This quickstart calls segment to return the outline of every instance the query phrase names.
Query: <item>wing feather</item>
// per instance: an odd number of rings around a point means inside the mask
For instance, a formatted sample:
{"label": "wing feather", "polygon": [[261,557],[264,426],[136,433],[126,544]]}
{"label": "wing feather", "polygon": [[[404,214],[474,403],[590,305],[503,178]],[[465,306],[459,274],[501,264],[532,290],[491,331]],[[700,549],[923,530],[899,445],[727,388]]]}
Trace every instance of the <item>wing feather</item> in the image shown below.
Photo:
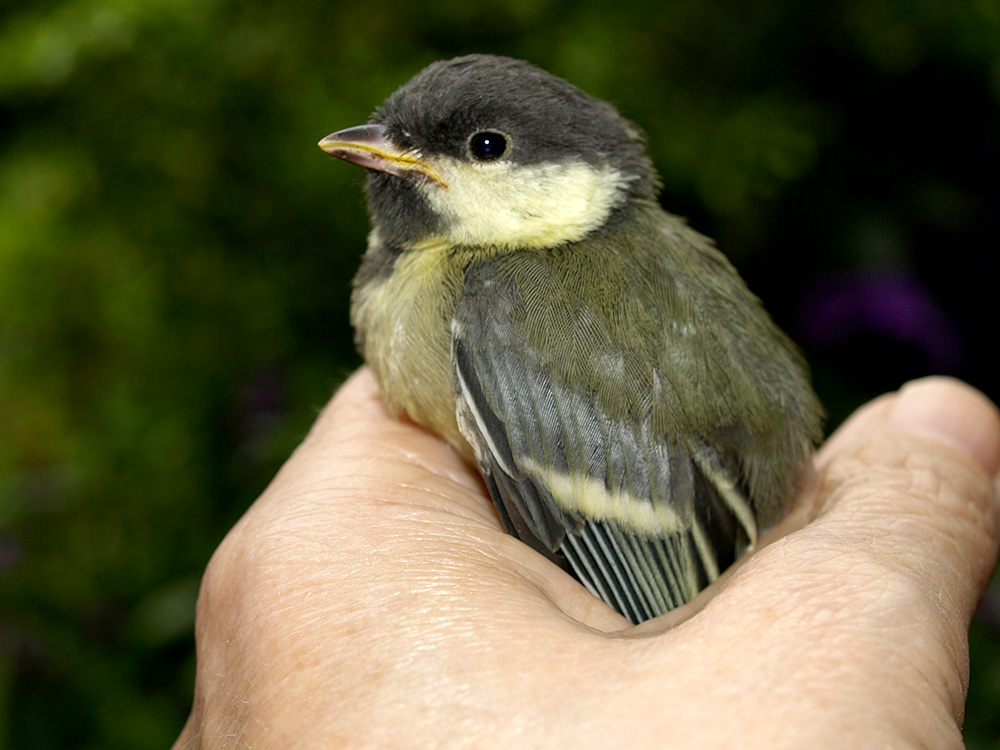
{"label": "wing feather", "polygon": [[[737,476],[725,474],[722,461],[700,442],[696,459],[683,441],[651,432],[647,423],[636,424],[604,414],[597,399],[554,381],[521,346],[509,318],[495,314],[497,295],[494,287],[489,308],[481,303],[485,294],[468,294],[452,325],[458,425],[473,448],[506,529],[570,569],[593,592],[635,623],[653,617],[690,599],[738,555],[734,529],[747,521],[748,500],[740,495]],[[754,538],[752,512],[743,537]],[[486,272],[478,272],[476,282],[485,282]]]}
{"label": "wing feather", "polygon": [[711,243],[656,207],[638,208],[633,220],[592,239],[548,250],[501,253],[469,266],[451,327],[457,421],[478,460],[505,527],[536,548],[570,567],[585,586],[636,623],[690,600],[757,540],[758,524],[770,525],[783,514],[813,443],[818,439],[821,414],[800,356]]}

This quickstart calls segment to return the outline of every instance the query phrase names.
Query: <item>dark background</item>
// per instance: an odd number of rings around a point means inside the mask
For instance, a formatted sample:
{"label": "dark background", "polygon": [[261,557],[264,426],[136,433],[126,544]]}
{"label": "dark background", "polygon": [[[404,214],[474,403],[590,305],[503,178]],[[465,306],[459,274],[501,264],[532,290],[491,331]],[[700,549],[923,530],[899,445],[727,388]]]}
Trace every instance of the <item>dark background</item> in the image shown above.
{"label": "dark background", "polygon": [[[194,664],[192,623],[199,578],[214,547],[274,474],[339,382],[358,365],[348,324],[347,294],[368,230],[357,170],[323,155],[315,143],[332,130],[361,123],[385,96],[431,60],[480,50],[524,57],[611,102],[646,129],[664,183],[663,204],[718,241],[777,319],[805,349],[833,428],[862,401],[927,372],[957,375],[999,398],[994,329],[1000,206],[1000,4],[996,0],[678,1],[517,0],[354,3],[200,0],[22,0],[14,8],[0,3],[0,748],[164,748],[177,736],[190,705]],[[989,597],[972,631],[972,681],[965,736],[970,748],[1000,747],[1000,604]]]}

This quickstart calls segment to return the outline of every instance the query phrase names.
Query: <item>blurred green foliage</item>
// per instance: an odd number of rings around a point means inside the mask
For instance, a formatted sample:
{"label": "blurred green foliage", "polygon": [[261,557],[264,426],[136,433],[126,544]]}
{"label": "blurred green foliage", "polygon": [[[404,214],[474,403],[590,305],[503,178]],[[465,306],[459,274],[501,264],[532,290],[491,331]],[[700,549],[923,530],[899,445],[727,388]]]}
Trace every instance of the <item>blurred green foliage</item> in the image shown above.
{"label": "blurred green foliage", "polygon": [[[665,186],[663,203],[718,239],[777,318],[805,347],[834,425],[864,398],[933,370],[965,377],[997,399],[992,350],[1000,201],[1000,10],[997,0],[639,1],[498,0],[486,6],[452,0],[357,3],[202,0],[25,0],[0,6],[0,748],[162,748],[174,740],[189,709],[193,676],[193,615],[199,577],[214,547],[291,451],[338,382],[358,364],[347,320],[347,294],[367,230],[358,174],[319,153],[315,142],[329,131],[363,122],[382,98],[431,60],[476,50],[527,58],[613,103],[645,129]],[[995,607],[976,624],[967,741],[972,748],[995,747],[1000,731],[1000,618]],[[844,291],[869,290],[859,321],[828,312]]]}

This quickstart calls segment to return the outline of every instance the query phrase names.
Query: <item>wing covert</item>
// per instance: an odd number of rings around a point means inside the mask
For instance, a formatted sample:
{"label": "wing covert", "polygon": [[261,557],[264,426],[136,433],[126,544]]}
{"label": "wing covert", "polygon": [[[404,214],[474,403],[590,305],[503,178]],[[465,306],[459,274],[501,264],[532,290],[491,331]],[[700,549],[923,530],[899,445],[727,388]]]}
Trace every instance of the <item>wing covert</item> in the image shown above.
{"label": "wing covert", "polygon": [[[649,409],[645,418],[627,410],[624,416],[608,414],[593,387],[568,381],[538,347],[533,347],[520,322],[532,305],[521,297],[520,285],[501,268],[486,263],[466,271],[466,288],[452,325],[458,424],[473,449],[506,529],[544,553],[571,568],[585,586],[636,623],[689,601],[757,537],[753,514],[740,483],[736,460],[719,454],[699,435],[670,435],[657,430]],[[579,328],[557,317],[547,323],[555,336],[579,337]],[[589,350],[611,347],[599,334],[586,342]],[[554,305],[563,317],[565,305]]]}

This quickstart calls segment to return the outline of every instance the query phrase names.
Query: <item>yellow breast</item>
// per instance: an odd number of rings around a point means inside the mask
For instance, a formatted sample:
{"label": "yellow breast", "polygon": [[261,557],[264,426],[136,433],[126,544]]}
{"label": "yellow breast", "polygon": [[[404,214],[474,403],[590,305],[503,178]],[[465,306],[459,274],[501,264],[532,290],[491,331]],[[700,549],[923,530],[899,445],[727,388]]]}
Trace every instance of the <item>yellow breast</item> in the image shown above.
{"label": "yellow breast", "polygon": [[453,247],[440,241],[428,241],[408,250],[397,259],[392,274],[374,278],[355,291],[352,301],[352,322],[361,337],[363,357],[373,370],[386,405],[397,414],[405,412],[411,419],[443,437],[468,460],[472,459],[471,449],[459,432],[455,416],[454,371],[451,359],[451,323],[463,283],[463,273],[466,262]]}

